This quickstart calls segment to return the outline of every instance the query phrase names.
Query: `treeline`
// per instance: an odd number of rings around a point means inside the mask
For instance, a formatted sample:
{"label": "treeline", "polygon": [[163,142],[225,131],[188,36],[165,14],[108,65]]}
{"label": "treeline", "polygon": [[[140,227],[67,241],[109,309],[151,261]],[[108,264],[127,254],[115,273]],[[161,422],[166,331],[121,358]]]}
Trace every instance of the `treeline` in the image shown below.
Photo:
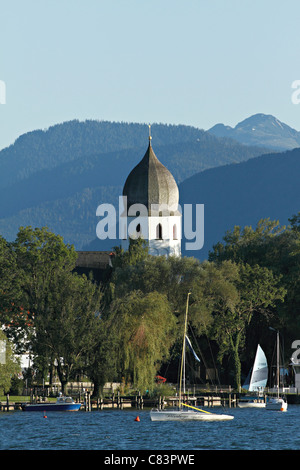
{"label": "treeline", "polygon": [[[238,227],[225,235],[223,242],[215,246],[208,261],[202,263],[194,258],[156,257],[150,256],[142,239],[132,242],[127,253],[116,247],[112,267],[107,270],[106,281],[99,285],[90,278],[75,272],[77,254],[73,247],[64,243],[62,238],[46,229],[20,228],[14,243],[0,237],[0,318],[3,331],[19,353],[30,350],[37,381],[57,373],[64,392],[67,382],[84,373],[93,383],[95,397],[100,394],[104,384],[109,381],[129,383],[143,391],[153,389],[156,375],[169,363],[178,361],[181,342],[187,293],[191,291],[189,315],[189,323],[193,330],[194,348],[208,337],[219,370],[230,384],[237,388],[241,385],[242,365],[248,368],[259,342],[270,356],[276,339],[269,326],[280,330],[286,341],[294,341],[300,333],[298,314],[300,271],[300,215],[292,217],[290,227],[281,227],[275,222],[263,219],[255,229]],[[8,385],[0,378],[0,388],[7,389]],[[0,377],[4,377],[4,365],[0,363]]]}
{"label": "treeline", "polygon": [[[36,130],[22,135],[10,146],[0,151],[0,187],[8,187],[15,183],[28,178],[35,173],[56,168],[65,164],[80,161],[85,165],[85,160],[91,161],[94,166],[94,155],[98,161],[102,159],[104,167],[109,158],[109,154],[119,152],[122,158],[126,158],[126,150],[136,150],[140,158],[144,155],[139,154],[147,146],[148,124],[88,120],[81,122],[77,120],[72,120],[52,126],[44,130]],[[197,161],[202,160],[204,168],[236,161],[243,161],[266,152],[261,148],[253,146],[249,147],[229,139],[219,139],[205,131],[191,126],[183,125],[172,125],[158,123],[151,125],[151,130],[155,149],[163,147],[162,155],[157,155],[159,159],[162,158],[162,163],[169,165],[175,160],[174,168],[169,168],[173,172],[178,166],[178,180],[182,178],[181,172],[186,177],[187,168],[191,169],[189,175],[199,171]],[[192,172],[192,166],[196,164],[196,169]],[[110,170],[115,167],[110,164]],[[183,159],[186,164],[181,164]]]}
{"label": "treeline", "polygon": [[[65,163],[75,161],[80,158],[98,154],[98,159],[103,154],[135,148],[144,148],[148,134],[148,125],[144,124],[90,120],[83,121],[73,120],[51,126],[44,130],[37,130],[21,135],[14,144],[0,151],[0,187],[6,187],[31,175],[42,170],[52,169]],[[205,134],[202,130],[190,126],[178,125],[154,124],[153,128],[157,145],[167,145],[180,142],[194,141]],[[218,140],[211,135],[211,140]]]}

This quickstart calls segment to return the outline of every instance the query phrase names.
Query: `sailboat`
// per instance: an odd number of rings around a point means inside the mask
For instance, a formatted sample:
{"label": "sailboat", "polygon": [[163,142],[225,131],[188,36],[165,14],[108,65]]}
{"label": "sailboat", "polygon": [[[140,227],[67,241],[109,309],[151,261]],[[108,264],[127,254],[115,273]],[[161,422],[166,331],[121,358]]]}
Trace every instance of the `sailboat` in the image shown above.
{"label": "sailboat", "polygon": [[241,408],[263,408],[266,406],[265,401],[262,395],[262,392],[266,386],[268,377],[268,366],[266,357],[264,352],[259,344],[258,344],[255,358],[253,366],[250,371],[242,387],[242,388],[255,393],[245,395],[245,396],[240,398],[238,405]]}
{"label": "sailboat", "polygon": [[[150,413],[151,421],[188,421],[192,420],[203,421],[221,421],[234,419],[234,417],[230,415],[214,413],[195,407],[186,404],[182,402],[182,384],[185,384],[185,362],[186,344],[192,349],[192,346],[187,335],[187,322],[189,299],[190,293],[188,293],[187,298],[184,330],[182,352],[180,371],[179,394],[179,404],[178,409],[170,410],[152,409]],[[197,356],[194,350],[192,350],[196,358]]]}
{"label": "sailboat", "polygon": [[287,411],[287,403],[285,399],[281,397],[280,398],[279,389],[280,385],[279,360],[279,331],[277,331],[277,371],[276,375],[277,379],[277,396],[275,397],[268,397],[268,399],[266,405],[266,409],[268,410],[283,411]]}

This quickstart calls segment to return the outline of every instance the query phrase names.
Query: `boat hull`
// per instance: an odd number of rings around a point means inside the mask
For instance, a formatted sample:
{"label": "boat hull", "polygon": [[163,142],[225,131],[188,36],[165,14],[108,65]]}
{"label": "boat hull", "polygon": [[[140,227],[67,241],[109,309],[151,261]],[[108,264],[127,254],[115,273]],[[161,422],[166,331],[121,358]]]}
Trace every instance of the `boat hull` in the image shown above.
{"label": "boat hull", "polygon": [[267,401],[266,408],[267,410],[280,411],[287,411],[287,402],[280,398],[271,398]]}
{"label": "boat hull", "polygon": [[192,411],[168,410],[151,410],[150,415],[151,421],[189,421],[193,420],[198,421],[219,421],[230,420],[234,418],[233,416],[222,414],[212,413],[196,412]]}
{"label": "boat hull", "polygon": [[254,396],[243,396],[245,397],[241,397],[238,402],[238,407],[241,408],[265,408],[266,404],[263,398],[262,397]]}
{"label": "boat hull", "polygon": [[55,403],[53,404],[26,404],[22,405],[22,410],[28,412],[38,412],[67,411],[77,411],[81,408],[81,404],[74,403],[66,404],[68,403],[60,404]]}
{"label": "boat hull", "polygon": [[266,406],[266,404],[265,403],[253,402],[239,402],[238,405],[239,408],[265,408]]}

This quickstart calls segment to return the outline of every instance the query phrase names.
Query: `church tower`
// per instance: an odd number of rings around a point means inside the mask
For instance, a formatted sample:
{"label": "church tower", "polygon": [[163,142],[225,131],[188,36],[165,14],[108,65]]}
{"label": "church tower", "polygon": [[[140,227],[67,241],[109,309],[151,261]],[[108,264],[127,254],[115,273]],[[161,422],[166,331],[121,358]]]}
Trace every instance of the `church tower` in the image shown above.
{"label": "church tower", "polygon": [[179,194],[178,187],[173,176],[169,171],[157,158],[152,147],[151,142],[150,125],[149,128],[149,144],[146,152],[143,158],[140,162],[131,172],[127,178],[123,190],[124,211],[121,217],[123,240],[122,245],[124,249],[128,249],[129,237],[134,238],[141,237],[148,241],[149,247],[149,254],[170,256],[169,255],[181,256],[181,214],[179,210]]}

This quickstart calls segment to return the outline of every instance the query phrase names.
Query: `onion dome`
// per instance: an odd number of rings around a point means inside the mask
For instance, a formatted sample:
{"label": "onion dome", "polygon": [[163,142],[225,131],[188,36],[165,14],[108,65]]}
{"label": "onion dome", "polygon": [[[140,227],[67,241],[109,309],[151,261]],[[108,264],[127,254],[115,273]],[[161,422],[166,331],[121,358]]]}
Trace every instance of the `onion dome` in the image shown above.
{"label": "onion dome", "polygon": [[151,136],[149,136],[149,146],[143,158],[140,162],[131,172],[127,178],[123,190],[123,196],[127,196],[127,208],[134,204],[142,204],[147,208],[149,216],[153,211],[153,205],[158,205],[166,207],[173,212],[178,210],[179,194],[178,187],[173,176],[170,172],[158,159],[155,154],[151,145]]}

